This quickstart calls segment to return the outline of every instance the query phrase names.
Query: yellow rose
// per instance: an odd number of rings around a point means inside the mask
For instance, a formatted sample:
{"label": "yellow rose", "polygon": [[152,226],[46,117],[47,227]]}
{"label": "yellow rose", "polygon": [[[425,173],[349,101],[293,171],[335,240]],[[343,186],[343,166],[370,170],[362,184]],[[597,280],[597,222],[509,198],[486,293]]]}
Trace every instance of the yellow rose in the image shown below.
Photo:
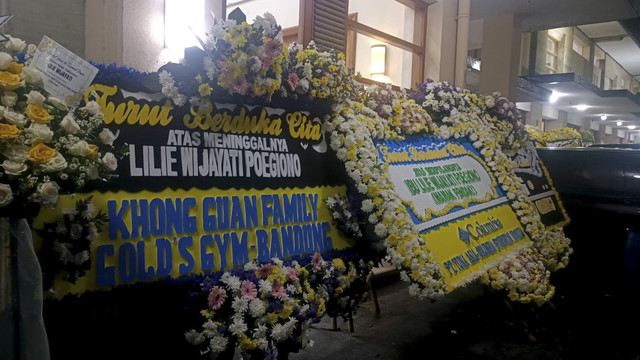
{"label": "yellow rose", "polygon": [[86,154],[87,157],[95,157],[99,156],[98,146],[93,144],[89,144],[89,147]]}
{"label": "yellow rose", "polygon": [[16,125],[12,125],[8,124],[0,123],[0,141],[6,141],[14,139],[18,137],[22,132],[20,129],[18,129]]}
{"label": "yellow rose", "polygon": [[14,90],[23,86],[24,86],[24,81],[21,81],[20,76],[7,71],[0,71],[0,88],[7,91]]}
{"label": "yellow rose", "polygon": [[55,149],[51,148],[44,144],[40,143],[33,146],[29,151],[27,158],[27,160],[31,161],[35,163],[47,163],[53,159],[56,155],[57,151]]}
{"label": "yellow rose", "polygon": [[25,111],[26,115],[30,118],[32,122],[40,124],[48,124],[53,118],[44,107],[40,105],[30,104]]}
{"label": "yellow rose", "polygon": [[24,66],[24,64],[20,64],[16,62],[12,62],[9,66],[7,70],[8,71],[14,74],[19,74],[21,73]]}

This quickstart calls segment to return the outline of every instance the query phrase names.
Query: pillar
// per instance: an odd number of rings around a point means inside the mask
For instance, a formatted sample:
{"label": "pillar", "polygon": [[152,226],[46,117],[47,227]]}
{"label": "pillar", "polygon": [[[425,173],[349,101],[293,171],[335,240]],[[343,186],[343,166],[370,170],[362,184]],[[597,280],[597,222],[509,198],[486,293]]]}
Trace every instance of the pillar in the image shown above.
{"label": "pillar", "polygon": [[470,0],[459,0],[458,6],[457,27],[456,45],[455,66],[455,86],[461,88],[465,88],[465,76],[467,68],[467,62],[469,42],[469,29],[470,7]]}
{"label": "pillar", "polygon": [[458,0],[442,0],[429,6],[428,10],[425,65],[425,78],[434,80],[454,82],[456,43],[456,18],[458,10]]}
{"label": "pillar", "polygon": [[515,95],[517,78],[520,71],[521,33],[519,24],[514,14],[509,14],[485,19],[483,26],[482,61],[480,75],[480,80],[479,87],[480,93],[489,94],[499,90],[504,96],[510,98]]}
{"label": "pillar", "polygon": [[542,131],[543,130],[542,126],[543,120],[543,105],[542,103],[534,102],[535,103],[531,103],[531,107],[530,114],[531,123],[527,124],[535,127]]}

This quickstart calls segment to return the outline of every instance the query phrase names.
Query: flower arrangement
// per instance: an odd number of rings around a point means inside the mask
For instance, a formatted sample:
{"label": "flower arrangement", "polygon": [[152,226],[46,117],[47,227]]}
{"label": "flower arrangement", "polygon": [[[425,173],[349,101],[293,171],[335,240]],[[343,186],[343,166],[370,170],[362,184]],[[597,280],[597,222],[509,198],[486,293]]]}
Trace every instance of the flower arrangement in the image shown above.
{"label": "flower arrangement", "polygon": [[350,199],[346,196],[337,193],[334,197],[328,197],[325,201],[327,206],[331,210],[334,224],[342,231],[354,238],[360,238],[363,236],[359,219],[361,215],[359,210],[352,207]]}
{"label": "flower arrangement", "polygon": [[333,315],[344,314],[358,304],[363,295],[354,296],[358,277],[367,277],[371,267],[362,266],[358,269],[350,263],[348,268],[342,260],[324,261],[319,253],[314,253],[306,267],[294,260],[287,263],[277,259],[273,259],[266,263],[260,264],[255,261],[247,264],[242,268],[227,271],[218,279],[208,276],[201,285],[207,297],[207,308],[200,313],[206,318],[201,331],[191,330],[184,334],[188,342],[197,345],[202,345],[206,348],[204,352],[220,353],[237,346],[244,358],[272,358],[279,354],[297,351],[307,344],[306,335],[312,323],[319,322],[326,312],[329,303]]}
{"label": "flower arrangement", "polygon": [[369,288],[368,284],[372,274],[372,262],[367,263],[361,259],[357,262],[349,261],[346,263],[340,258],[335,258],[330,261],[324,261],[320,267],[315,266],[312,272],[315,277],[316,283],[315,288],[327,291],[328,298],[325,304],[327,315],[333,317],[342,317],[345,321],[356,312],[361,302],[365,300]]}
{"label": "flower arrangement", "polygon": [[469,91],[465,89],[458,89],[450,83],[446,81],[439,82],[429,79],[422,84],[417,85],[419,90],[409,95],[409,99],[413,99],[426,110],[437,124],[451,123],[458,114],[463,113],[480,115],[483,111],[484,103]]}
{"label": "flower arrangement", "polygon": [[595,139],[593,133],[590,131],[581,131],[580,133],[582,140],[583,144],[586,146],[593,144],[595,141]]}
{"label": "flower arrangement", "polygon": [[355,99],[360,96],[362,88],[354,79],[352,71],[347,68],[345,55],[334,50],[322,51],[318,50],[313,40],[306,48],[298,44],[291,44],[288,48],[288,53],[283,72],[284,79],[281,94],[283,98],[288,97],[293,99],[304,98],[319,100],[328,100],[334,103],[346,98]]}
{"label": "flower arrangement", "polygon": [[368,87],[365,91],[365,97],[364,102],[366,106],[373,110],[382,118],[389,119],[390,125],[396,128],[396,132],[409,135],[422,132],[429,133],[435,133],[437,129],[428,113],[423,110],[421,106],[412,99],[408,99],[404,90],[395,92],[389,84]]}
{"label": "flower arrangement", "polygon": [[[97,102],[91,101],[81,107],[71,107],[59,99],[48,95],[43,88],[41,76],[37,70],[27,67],[33,46],[26,47],[23,42],[17,47],[18,39],[12,41],[2,45],[0,55],[0,146],[0,208],[8,211],[8,216],[25,216],[20,209],[43,205],[55,205],[59,194],[76,192],[89,182],[112,177],[117,167],[117,159],[113,148],[114,134],[104,126],[104,117]],[[27,47],[27,53],[22,52]]]}
{"label": "flower arrangement", "polygon": [[60,218],[52,222],[45,222],[41,229],[36,229],[37,233],[46,240],[43,243],[38,255],[43,274],[43,289],[52,290],[54,279],[59,275],[63,281],[74,283],[88,271],[91,265],[90,256],[90,247],[107,220],[107,216],[101,211],[97,211],[91,202],[92,196],[77,201],[74,208],[62,209]]}
{"label": "flower arrangement", "polygon": [[579,147],[583,146],[582,140],[582,136],[577,130],[567,127],[564,128],[551,130],[543,134],[544,141],[548,147]]}
{"label": "flower arrangement", "polygon": [[498,290],[506,290],[508,296],[511,300],[526,303],[533,302],[540,306],[550,300],[555,293],[555,289],[549,282],[550,276],[550,272],[536,254],[535,248],[529,248],[521,251],[511,258],[504,261],[498,266],[483,274],[482,281],[487,284]]}
{"label": "flower arrangement", "polygon": [[497,121],[498,124],[510,125],[502,138],[501,136],[503,150],[508,150],[517,151],[526,141],[527,137],[527,133],[525,132],[521,114],[514,103],[510,101],[499,92],[495,92],[491,95],[485,97],[484,101],[486,105],[486,113]]}
{"label": "flower arrangement", "polygon": [[[258,16],[252,25],[245,22],[238,24],[232,20],[215,23],[204,44],[205,51],[209,54],[204,63],[207,79],[216,85],[226,89],[229,93],[269,99],[280,88],[282,77],[282,63],[285,56],[281,28],[276,22],[272,15],[267,13],[264,17]],[[201,96],[207,96],[212,89],[209,83],[204,82],[197,87]]]}
{"label": "flower arrangement", "polygon": [[319,320],[325,313],[324,299],[315,295],[303,297],[303,286],[310,288],[308,280],[309,274],[305,268],[298,266],[285,266],[276,260],[260,265],[255,262],[247,263],[244,268],[232,270],[223,274],[219,282],[207,277],[203,283],[203,291],[208,294],[208,308],[201,312],[206,319],[202,332],[191,330],[185,334],[186,340],[195,345],[203,344],[206,339],[206,351],[223,352],[229,346],[238,347],[245,357],[251,355],[274,353],[281,342],[291,339],[302,345],[305,330],[309,328],[309,322]]}
{"label": "flower arrangement", "polygon": [[537,147],[546,147],[546,143],[544,139],[543,133],[538,129],[529,125],[525,125],[525,129],[530,139],[534,140],[536,148]]}

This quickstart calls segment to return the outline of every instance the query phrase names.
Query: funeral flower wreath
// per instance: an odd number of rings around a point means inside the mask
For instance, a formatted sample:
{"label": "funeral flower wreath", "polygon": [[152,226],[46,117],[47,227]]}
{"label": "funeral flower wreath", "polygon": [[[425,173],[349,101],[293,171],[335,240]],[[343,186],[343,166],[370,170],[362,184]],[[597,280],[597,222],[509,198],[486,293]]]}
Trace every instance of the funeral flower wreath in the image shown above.
{"label": "funeral flower wreath", "polygon": [[[324,102],[331,104],[331,113],[324,121],[324,130],[329,134],[330,146],[344,163],[346,170],[362,200],[360,209],[365,219],[373,226],[375,235],[383,240],[389,260],[399,269],[402,279],[409,282],[409,293],[420,298],[437,299],[448,291],[439,266],[428,247],[429,236],[420,236],[404,204],[395,191],[388,172],[388,165],[379,159],[374,140],[402,139],[407,135],[417,134],[448,139],[467,138],[482,156],[533,243],[531,247],[521,249],[508,258],[490,266],[477,275],[496,289],[505,289],[512,300],[542,304],[553,296],[554,288],[549,282],[550,272],[565,267],[572,251],[562,228],[548,229],[542,224],[534,206],[511,169],[509,156],[526,143],[528,136],[521,123],[520,115],[514,104],[498,93],[482,96],[457,88],[446,82],[427,81],[413,94],[393,90],[388,86],[364,87],[357,82],[347,67],[343,54],[319,50],[312,42],[306,49],[296,44],[283,46],[281,30],[271,15],[266,14],[250,24],[245,22],[238,24],[231,20],[216,24],[207,38],[202,72],[192,79],[177,81],[170,72],[162,71],[160,77],[163,93],[178,105],[186,103],[197,104],[217,89],[269,102],[274,96],[303,103]],[[290,288],[287,296],[299,295],[312,302],[318,299],[304,286],[298,286],[298,280],[285,276],[294,272],[287,270],[279,281],[272,281],[268,275],[258,284],[242,286],[247,279],[239,278],[229,283],[230,275],[223,276],[222,283],[207,290],[214,299],[220,299],[222,293],[233,294],[236,317],[224,322],[211,321],[216,315],[218,301],[210,302],[204,332],[193,332],[188,336],[197,343],[209,338],[212,351],[220,350],[224,341],[218,338],[223,332],[221,326],[230,331],[241,349],[268,349],[270,341],[284,339],[259,323],[250,330],[237,314],[254,311],[253,318],[266,313],[267,303],[250,310],[254,299],[241,300],[247,291],[262,299],[273,295],[273,288],[284,284]],[[287,329],[286,334],[301,333],[298,322],[276,313],[272,324],[278,324],[278,334]],[[354,220],[334,207],[345,200],[327,199],[335,215],[348,223]],[[271,264],[280,273],[284,267],[277,264]],[[356,233],[354,224],[346,226]],[[298,302],[299,310],[306,306]],[[293,266],[298,275],[300,268]],[[256,264],[249,267],[265,266]]]}

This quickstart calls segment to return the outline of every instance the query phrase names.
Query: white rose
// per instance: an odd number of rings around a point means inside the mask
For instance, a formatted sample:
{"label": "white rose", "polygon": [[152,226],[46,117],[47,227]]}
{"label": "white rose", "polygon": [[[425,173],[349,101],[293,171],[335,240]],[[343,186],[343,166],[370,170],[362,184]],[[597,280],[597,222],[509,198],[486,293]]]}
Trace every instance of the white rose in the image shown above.
{"label": "white rose", "polygon": [[92,115],[96,115],[97,113],[101,112],[101,109],[99,105],[96,101],[89,101],[86,105],[85,107],[88,112]]}
{"label": "white rose", "polygon": [[18,97],[17,93],[16,93],[12,91],[5,91],[1,97],[0,100],[5,107],[11,108],[15,106],[17,102]]}
{"label": "white rose", "polygon": [[2,207],[6,206],[11,203],[12,199],[13,201],[13,196],[11,188],[8,184],[0,184],[0,207]]}
{"label": "white rose", "polygon": [[27,120],[23,114],[22,116],[22,114],[5,109],[3,116],[7,123],[15,125],[19,127],[19,128],[23,128],[26,124]]}
{"label": "white rose", "polygon": [[43,165],[44,171],[49,172],[58,172],[63,170],[68,167],[67,166],[67,162],[66,160],[60,152],[57,152],[55,157],[51,160]]}
{"label": "white rose", "polygon": [[86,175],[89,180],[93,180],[98,179],[99,175],[99,171],[97,167],[96,166],[92,166],[87,169],[86,170]]}
{"label": "white rose", "polygon": [[67,114],[63,119],[60,124],[68,133],[72,134],[76,134],[80,129],[80,127],[75,120],[71,114]]}
{"label": "white rose", "polygon": [[100,132],[99,137],[103,144],[109,145],[113,145],[113,141],[114,141],[116,137],[109,129],[105,128]]}
{"label": "white rose", "polygon": [[31,90],[27,96],[27,104],[42,105],[42,104],[46,98],[39,92],[37,91]]}
{"label": "white rose", "polygon": [[24,67],[21,73],[21,77],[28,83],[33,84],[41,83],[42,82],[42,78],[40,73],[37,69],[26,67]]}
{"label": "white rose", "polygon": [[82,233],[83,228],[82,225],[76,223],[72,225],[70,230],[69,237],[72,239],[70,240],[75,240],[79,239]]}
{"label": "white rose", "polygon": [[47,102],[49,103],[60,110],[64,110],[64,111],[68,110],[68,106],[61,100],[55,97],[50,96],[50,97],[47,98]]}
{"label": "white rose", "polygon": [[105,119],[105,117],[103,113],[101,112],[99,112],[93,116],[93,120],[100,123],[104,123]]}
{"label": "white rose", "polygon": [[3,156],[12,161],[20,163],[25,162],[30,148],[23,144],[18,144],[20,145],[15,145],[4,148],[1,152]]}
{"label": "white rose", "polygon": [[115,156],[110,152],[107,152],[102,159],[103,164],[110,170],[114,172],[117,168],[117,160]]}
{"label": "white rose", "polygon": [[89,145],[86,141],[82,140],[75,143],[69,148],[69,152],[71,155],[80,156],[85,156],[89,149]]}
{"label": "white rose", "polygon": [[0,52],[0,70],[6,70],[9,66],[13,60],[12,56],[7,53],[3,52]]}
{"label": "white rose", "polygon": [[57,201],[60,188],[56,182],[52,181],[48,181],[43,184],[39,187],[39,197],[42,203],[49,204],[55,204]]}
{"label": "white rose", "polygon": [[9,40],[6,42],[5,47],[9,50],[17,52],[19,52],[23,51],[26,46],[26,42],[18,38],[13,37],[9,36]]}
{"label": "white rose", "polygon": [[34,142],[38,142],[38,141],[46,143],[52,140],[54,134],[47,124],[42,124],[33,123],[25,130],[30,135]]}
{"label": "white rose", "polygon": [[2,166],[4,169],[6,174],[13,175],[18,175],[27,170],[27,166],[26,163],[22,162],[17,162],[7,159],[3,161]]}

